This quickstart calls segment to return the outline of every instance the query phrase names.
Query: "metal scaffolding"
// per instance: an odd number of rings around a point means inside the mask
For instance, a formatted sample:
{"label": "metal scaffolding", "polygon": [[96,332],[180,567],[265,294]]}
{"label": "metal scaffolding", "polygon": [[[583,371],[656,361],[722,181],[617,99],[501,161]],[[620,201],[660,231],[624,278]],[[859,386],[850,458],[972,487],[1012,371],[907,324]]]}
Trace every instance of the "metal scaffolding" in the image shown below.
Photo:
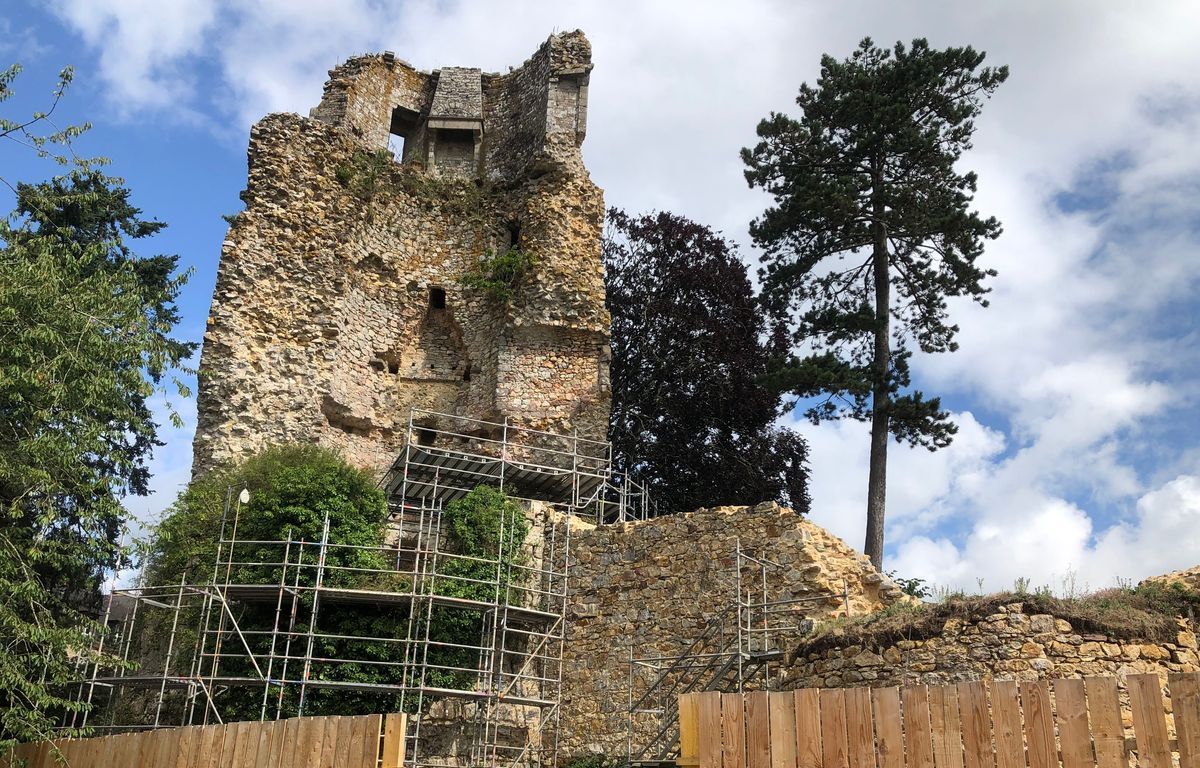
{"label": "metal scaffolding", "polygon": [[513,498],[529,501],[547,501],[569,513],[596,524],[644,519],[656,513],[655,505],[644,488],[624,473],[613,472],[612,445],[607,442],[520,426],[507,420],[496,422],[413,408],[410,412],[408,426],[409,438],[383,482],[394,501],[420,499],[443,504],[461,497],[480,484],[495,486]]}
{"label": "metal scaffolding", "polygon": [[732,578],[736,594],[726,610],[710,617],[703,632],[680,653],[672,655],[636,656],[631,644],[628,663],[627,754],[629,765],[655,765],[669,761],[677,754],[679,730],[678,695],[702,691],[742,692],[747,689],[769,689],[782,672],[787,643],[812,630],[814,620],[807,615],[812,609],[838,599],[849,616],[849,591],[844,581],[841,594],[803,595],[779,598],[771,594],[768,573],[783,566],[745,550],[737,539]]}
{"label": "metal scaffolding", "polygon": [[[555,766],[562,682],[572,514],[600,523],[645,516],[649,508],[645,493],[623,478],[610,477],[610,448],[599,441],[415,410],[410,417],[410,438],[382,484],[389,494],[390,514],[385,546],[363,546],[331,540],[328,515],[319,540],[260,541],[238,538],[241,503],[226,507],[214,562],[202,581],[183,576],[177,584],[111,591],[104,621],[112,630],[97,643],[121,662],[84,669],[77,696],[94,706],[67,724],[113,730],[220,722],[224,713],[235,712],[238,719],[271,719],[320,711],[323,703],[369,696],[410,714],[406,764],[412,766]],[[480,485],[491,485],[518,499],[547,502],[529,540],[515,543],[508,534],[532,508],[515,506],[511,517],[501,520],[496,553],[459,553],[447,538],[444,506]],[[349,631],[336,620],[354,612],[371,628],[370,616],[393,617],[392,632]],[[439,628],[450,624],[478,629],[478,640],[448,639]]]}

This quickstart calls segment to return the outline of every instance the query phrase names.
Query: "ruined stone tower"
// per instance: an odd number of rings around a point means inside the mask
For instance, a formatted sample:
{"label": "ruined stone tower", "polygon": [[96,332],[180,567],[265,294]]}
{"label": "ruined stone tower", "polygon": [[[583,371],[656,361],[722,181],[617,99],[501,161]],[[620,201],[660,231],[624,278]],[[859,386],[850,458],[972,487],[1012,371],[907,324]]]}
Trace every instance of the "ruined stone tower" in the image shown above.
{"label": "ruined stone tower", "polygon": [[[410,407],[602,438],[608,418],[608,328],[600,253],[603,199],[583,165],[580,149],[585,133],[591,46],[580,31],[552,36],[522,66],[501,75],[463,67],[420,72],[388,53],[357,57],[331,71],[320,103],[307,119],[293,114],[270,114],[252,129],[245,205],[225,240],[201,360],[193,472],[248,455],[271,443],[314,442],[338,449],[357,465],[382,473],[405,440]],[[464,277],[514,247],[532,261],[506,297],[462,282]]]}

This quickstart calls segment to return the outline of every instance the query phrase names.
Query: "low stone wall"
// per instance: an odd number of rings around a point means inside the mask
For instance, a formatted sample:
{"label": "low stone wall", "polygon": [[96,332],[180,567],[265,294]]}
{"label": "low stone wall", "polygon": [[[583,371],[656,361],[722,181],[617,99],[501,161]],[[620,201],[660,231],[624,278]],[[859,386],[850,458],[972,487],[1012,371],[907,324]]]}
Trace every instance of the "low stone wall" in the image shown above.
{"label": "low stone wall", "polygon": [[1200,672],[1195,622],[1180,617],[1174,642],[1120,639],[1104,634],[1077,632],[1069,621],[1049,614],[1029,614],[1024,603],[1015,602],[977,620],[948,619],[940,635],[923,639],[901,640],[874,646],[855,645],[835,646],[806,654],[801,646],[778,687],[782,689],[871,686],[880,687],[920,684],[940,685],[963,681],[998,679],[1026,680],[1099,676],[1117,676],[1121,689],[1122,712],[1125,728],[1132,728],[1131,710],[1123,679],[1129,674],[1156,673],[1166,685],[1168,672]]}
{"label": "low stone wall", "polygon": [[[743,550],[776,563],[768,570],[766,590],[774,601],[806,596],[815,598],[788,620],[825,619],[845,613],[844,586],[852,615],[869,613],[905,597],[896,585],[876,572],[865,557],[828,532],[792,511],[771,502],[751,507],[726,507],[577,531],[572,534],[572,562],[559,755],[566,757],[599,753],[624,756],[630,683],[630,657],[671,656],[680,654],[703,634],[710,619],[724,615],[729,633],[735,632],[736,554],[739,543]],[[639,695],[648,681],[634,676],[634,696]],[[782,649],[790,637],[782,631],[773,637]]]}
{"label": "low stone wall", "polygon": [[827,687],[869,685],[873,687],[913,684],[937,685],[962,681],[995,678],[1024,680],[1154,672],[1165,678],[1168,672],[1200,671],[1195,626],[1189,619],[1179,619],[1175,642],[1120,640],[1108,635],[1076,632],[1069,621],[1046,614],[1027,614],[1025,604],[1017,602],[975,621],[948,618],[940,635],[918,640],[901,640],[875,647],[852,645],[805,653],[802,645],[784,678],[784,688]]}

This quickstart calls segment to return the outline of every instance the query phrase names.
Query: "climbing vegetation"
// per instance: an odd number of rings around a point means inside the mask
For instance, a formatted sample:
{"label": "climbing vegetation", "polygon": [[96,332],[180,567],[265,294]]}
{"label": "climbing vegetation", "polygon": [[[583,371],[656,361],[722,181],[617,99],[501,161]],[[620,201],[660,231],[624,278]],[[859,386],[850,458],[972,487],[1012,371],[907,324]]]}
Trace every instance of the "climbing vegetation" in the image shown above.
{"label": "climbing vegetation", "polygon": [[460,278],[460,283],[465,287],[478,290],[496,301],[504,303],[511,301],[516,291],[537,263],[536,255],[514,244],[502,252],[486,251],[474,268]]}
{"label": "climbing vegetation", "polygon": [[[290,537],[289,562],[305,565],[288,571],[287,583],[301,588],[297,612],[306,628],[312,605],[312,588],[317,582],[319,546],[328,517],[328,546],[320,578],[323,586],[391,593],[439,594],[491,603],[497,598],[497,581],[501,589],[520,580],[520,567],[526,563],[521,549],[530,527],[520,506],[496,489],[481,486],[444,509],[442,548],[464,558],[441,557],[436,577],[413,582],[409,567],[388,546],[386,497],[368,474],[350,466],[335,452],[306,445],[273,447],[235,466],[210,472],[190,485],[157,527],[146,548],[145,583],[208,582],[216,564],[233,584],[274,584],[281,578],[277,564]],[[483,624],[479,614],[437,606],[410,616],[410,602],[381,599],[367,605],[326,600],[320,602],[312,657],[345,660],[334,663],[313,662],[312,678],[379,686],[396,685],[402,681],[405,637],[429,635],[427,687],[468,688],[476,684]],[[267,702],[267,715],[346,715],[399,710],[401,697],[393,691],[307,688],[302,705],[298,684],[273,690]],[[270,653],[270,631],[278,617],[275,600],[265,603],[236,603],[238,627],[266,632],[245,634],[261,666]],[[216,706],[224,719],[258,719],[264,706],[262,694],[244,695],[258,686],[220,696]],[[238,646],[242,640],[229,631],[223,641],[233,652],[221,661],[220,676],[255,676],[255,671]],[[225,538],[232,538],[235,514],[223,515],[227,506],[236,513],[238,545],[229,566],[227,549],[217,560],[217,546],[224,516]],[[277,667],[273,676],[294,680],[300,675],[294,659],[286,675]],[[236,498],[243,487],[249,491],[249,503],[240,506]],[[199,614],[179,623],[185,627],[198,625]],[[176,638],[186,648],[196,637]],[[293,645],[292,657],[305,650]]]}

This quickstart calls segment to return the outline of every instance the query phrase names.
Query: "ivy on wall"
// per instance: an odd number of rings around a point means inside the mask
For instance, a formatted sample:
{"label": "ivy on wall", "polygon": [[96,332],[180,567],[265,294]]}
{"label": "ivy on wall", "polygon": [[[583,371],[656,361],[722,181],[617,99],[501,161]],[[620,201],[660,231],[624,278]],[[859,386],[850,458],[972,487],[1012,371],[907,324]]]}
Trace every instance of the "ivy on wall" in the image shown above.
{"label": "ivy on wall", "polygon": [[[337,453],[311,446],[273,447],[235,467],[213,471],[194,481],[171,507],[145,547],[145,584],[177,584],[186,571],[189,583],[204,582],[211,576],[227,494],[247,487],[251,500],[239,509],[237,539],[244,542],[277,542],[293,538],[291,562],[296,563],[298,542],[305,541],[299,582],[290,568],[288,581],[302,587],[315,585],[319,541],[327,514],[330,521],[329,543],[343,545],[327,549],[323,582],[326,586],[400,593],[414,591],[409,575],[392,571],[395,561],[385,548],[386,497],[369,475],[346,464]],[[527,563],[522,547],[531,527],[521,506],[494,488],[481,486],[443,509],[444,549],[463,558],[440,558],[436,577],[425,579],[415,591],[492,603],[520,580],[521,567]],[[358,605],[329,601],[320,604],[314,658],[356,660],[312,665],[311,678],[386,686],[403,682],[404,639],[410,635],[410,603]],[[419,605],[412,622],[415,637],[429,636],[427,686],[466,689],[476,684],[483,624],[479,613],[440,606],[425,614]],[[355,691],[310,687],[302,707],[305,715],[348,715],[400,710],[400,695],[390,691]],[[280,545],[247,543],[238,547],[235,560],[252,563],[231,568],[231,584],[278,584],[278,566],[282,552]],[[277,607],[273,599],[268,603],[230,602],[238,621],[259,661],[268,656]],[[217,691],[217,708],[224,720],[259,719],[263,704],[261,685]],[[257,676],[252,664],[242,655],[241,639],[231,632],[223,640],[230,655],[221,661],[220,676]],[[267,715],[296,716],[300,707],[298,685],[270,691]],[[181,618],[175,647],[192,648],[200,618],[197,610]],[[169,631],[169,616],[146,615],[140,636],[165,638]],[[302,591],[299,612],[306,631],[312,593]],[[296,636],[290,650],[293,657],[304,654],[304,636]],[[161,649],[142,647],[142,655],[161,664]],[[292,658],[286,676],[295,680],[302,662]],[[121,716],[146,703],[126,700]],[[284,676],[277,658],[273,677]],[[180,715],[181,699],[171,702]]]}

